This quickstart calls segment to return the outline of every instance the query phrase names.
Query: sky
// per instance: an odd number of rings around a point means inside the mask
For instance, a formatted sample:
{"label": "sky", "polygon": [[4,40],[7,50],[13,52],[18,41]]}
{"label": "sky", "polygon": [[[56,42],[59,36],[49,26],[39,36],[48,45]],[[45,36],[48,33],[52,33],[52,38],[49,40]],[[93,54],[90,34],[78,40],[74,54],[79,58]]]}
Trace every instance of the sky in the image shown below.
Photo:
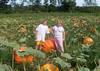
{"label": "sky", "polygon": [[[76,0],[76,5],[79,6],[83,6],[84,2],[84,0]],[[97,1],[97,5],[100,6],[100,0],[95,0]],[[22,0],[17,0],[17,3],[20,3],[21,1]],[[43,3],[43,0],[42,1]]]}
{"label": "sky", "polygon": [[[84,2],[84,0],[76,0],[77,6],[83,6]],[[95,0],[97,1],[97,5],[100,6],[100,0]]]}

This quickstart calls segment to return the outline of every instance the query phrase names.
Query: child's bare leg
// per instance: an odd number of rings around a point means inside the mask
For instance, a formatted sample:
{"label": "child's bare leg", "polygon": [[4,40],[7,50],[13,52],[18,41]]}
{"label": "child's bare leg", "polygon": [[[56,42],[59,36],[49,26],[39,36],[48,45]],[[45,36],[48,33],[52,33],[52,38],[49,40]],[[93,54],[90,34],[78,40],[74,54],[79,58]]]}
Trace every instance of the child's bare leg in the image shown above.
{"label": "child's bare leg", "polygon": [[58,39],[58,44],[59,52],[64,52],[63,42],[62,39]]}
{"label": "child's bare leg", "polygon": [[42,46],[40,46],[39,49],[40,51],[42,48]]}
{"label": "child's bare leg", "polygon": [[63,44],[64,43],[60,44],[60,51],[64,53],[64,49]]}
{"label": "child's bare leg", "polygon": [[35,49],[39,49],[39,46],[36,46]]}
{"label": "child's bare leg", "polygon": [[44,44],[45,43],[41,41],[41,45],[40,45],[39,49],[42,50]]}
{"label": "child's bare leg", "polygon": [[36,44],[36,49],[39,50],[41,46],[41,42],[39,40]]}
{"label": "child's bare leg", "polygon": [[41,50],[43,46],[39,45],[40,46],[36,46],[36,48],[37,50]]}

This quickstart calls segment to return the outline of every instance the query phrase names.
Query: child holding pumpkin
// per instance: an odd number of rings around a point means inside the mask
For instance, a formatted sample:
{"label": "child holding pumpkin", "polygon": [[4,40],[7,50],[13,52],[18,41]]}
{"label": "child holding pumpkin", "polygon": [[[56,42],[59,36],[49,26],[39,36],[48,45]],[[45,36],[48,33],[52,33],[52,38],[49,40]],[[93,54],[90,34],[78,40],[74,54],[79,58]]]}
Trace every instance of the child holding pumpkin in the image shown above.
{"label": "child holding pumpkin", "polygon": [[63,25],[63,22],[60,20],[58,20],[56,25],[52,27],[53,34],[56,44],[57,50],[61,52],[64,52],[63,42],[65,38],[65,33]]}
{"label": "child holding pumpkin", "polygon": [[48,22],[48,20],[44,20],[43,23],[38,25],[35,32],[36,36],[36,49],[40,49],[40,51],[45,41],[46,34],[50,33],[49,32],[49,30],[47,29],[49,29],[47,24]]}

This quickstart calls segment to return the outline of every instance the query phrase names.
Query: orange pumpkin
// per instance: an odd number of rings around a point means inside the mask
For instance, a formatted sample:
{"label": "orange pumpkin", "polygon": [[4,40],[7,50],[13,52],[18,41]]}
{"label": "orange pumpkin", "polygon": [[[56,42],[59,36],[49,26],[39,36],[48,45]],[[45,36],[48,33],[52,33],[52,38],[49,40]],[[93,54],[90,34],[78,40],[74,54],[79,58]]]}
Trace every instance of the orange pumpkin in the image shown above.
{"label": "orange pumpkin", "polygon": [[92,43],[94,42],[93,39],[91,37],[85,37],[83,40],[83,44],[88,45],[94,44]]}
{"label": "orange pumpkin", "polygon": [[44,44],[42,50],[47,53],[51,52],[51,51],[56,49],[55,46],[54,38],[53,40],[52,38],[47,40],[44,42]]}
{"label": "orange pumpkin", "polygon": [[[33,56],[31,55],[27,55],[29,56],[24,56],[26,57],[26,61],[32,63],[33,60]],[[34,59],[35,59],[35,58],[34,57]]]}
{"label": "orange pumpkin", "polygon": [[40,71],[59,71],[59,68],[52,64],[44,64],[40,69]]}
{"label": "orange pumpkin", "polygon": [[22,57],[16,54],[16,52],[14,52],[14,58],[17,63],[20,64],[24,62],[25,63],[26,62],[26,58],[24,57]]}
{"label": "orange pumpkin", "polygon": [[22,52],[26,50],[28,48],[26,47],[22,47],[18,49],[20,50],[18,51]]}
{"label": "orange pumpkin", "polygon": [[[31,55],[27,55],[23,57],[19,56],[16,52],[16,49],[14,52],[14,57],[15,61],[19,64],[24,63],[28,63],[26,62],[32,63],[33,59],[34,61],[35,59],[36,58]],[[25,51],[25,49],[28,49],[26,47],[22,47],[17,51],[23,52],[21,51]]]}

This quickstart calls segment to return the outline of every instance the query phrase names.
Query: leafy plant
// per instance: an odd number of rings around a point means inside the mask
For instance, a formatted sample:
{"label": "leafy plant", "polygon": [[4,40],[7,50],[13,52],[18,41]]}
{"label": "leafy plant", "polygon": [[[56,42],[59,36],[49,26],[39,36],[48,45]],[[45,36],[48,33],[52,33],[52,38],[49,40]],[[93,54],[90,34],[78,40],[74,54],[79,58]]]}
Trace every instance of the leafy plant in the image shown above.
{"label": "leafy plant", "polygon": [[0,64],[0,71],[13,71],[13,70],[9,65],[5,64]]}

